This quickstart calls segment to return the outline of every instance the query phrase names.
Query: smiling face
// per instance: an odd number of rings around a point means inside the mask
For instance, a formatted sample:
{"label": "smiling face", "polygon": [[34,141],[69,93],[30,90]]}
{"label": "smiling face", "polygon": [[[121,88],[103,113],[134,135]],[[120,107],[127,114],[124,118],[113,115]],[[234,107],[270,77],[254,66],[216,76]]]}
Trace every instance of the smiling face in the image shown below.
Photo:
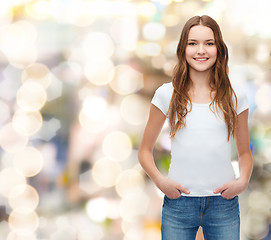
{"label": "smiling face", "polygon": [[217,48],[215,42],[214,34],[211,28],[201,25],[196,25],[191,28],[188,35],[188,39],[185,51],[185,55],[187,63],[188,63],[190,72],[192,71],[205,73],[209,71],[212,67],[216,61],[217,55]]}

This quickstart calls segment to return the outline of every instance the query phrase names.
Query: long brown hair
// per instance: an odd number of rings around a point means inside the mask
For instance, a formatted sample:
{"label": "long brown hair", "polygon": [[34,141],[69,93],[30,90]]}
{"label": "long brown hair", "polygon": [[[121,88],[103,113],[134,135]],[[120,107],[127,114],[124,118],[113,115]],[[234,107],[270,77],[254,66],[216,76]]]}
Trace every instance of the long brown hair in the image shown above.
{"label": "long brown hair", "polygon": [[[228,75],[228,50],[223,40],[221,32],[219,27],[215,20],[206,15],[200,16],[194,16],[187,21],[182,30],[176,53],[178,61],[173,71],[172,81],[173,87],[173,92],[168,112],[170,131],[170,135],[172,139],[175,137],[176,132],[185,126],[185,117],[192,109],[192,104],[188,93],[190,82],[189,71],[189,67],[185,57],[185,50],[187,45],[188,35],[191,28],[197,25],[202,25],[211,28],[214,34],[215,42],[217,49],[217,58],[210,72],[209,85],[212,91],[217,91],[209,106],[210,109],[214,112],[218,113],[218,108],[221,109],[224,115],[224,120],[228,129],[228,142],[230,138],[230,135],[234,133],[237,122],[237,115],[233,103],[233,96],[234,94],[236,106],[237,106],[237,97],[231,85]],[[210,107],[215,106],[215,112]],[[189,102],[190,108],[186,108]]]}

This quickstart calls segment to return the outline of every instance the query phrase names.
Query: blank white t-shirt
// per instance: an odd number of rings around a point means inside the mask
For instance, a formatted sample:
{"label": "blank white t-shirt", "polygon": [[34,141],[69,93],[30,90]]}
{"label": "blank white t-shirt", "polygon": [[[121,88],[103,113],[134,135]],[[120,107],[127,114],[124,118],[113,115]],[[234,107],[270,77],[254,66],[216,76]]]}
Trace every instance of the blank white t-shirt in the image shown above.
{"label": "blank white t-shirt", "polygon": [[[220,193],[214,195],[213,191],[224,184],[233,180],[236,178],[234,172],[231,162],[231,140],[227,142],[228,133],[226,124],[221,110],[218,117],[209,109],[209,103],[206,104],[192,103],[192,111],[187,114],[186,119],[186,126],[178,131],[171,143],[171,162],[168,174],[169,178],[179,183],[190,191],[190,194],[181,193],[185,196],[209,196],[220,195]],[[173,89],[172,82],[164,84],[157,89],[151,103],[158,108],[167,116],[169,106]],[[248,108],[248,101],[245,92],[239,90],[234,88],[237,98],[237,108],[234,100],[233,103],[236,108],[237,114],[239,114]]]}

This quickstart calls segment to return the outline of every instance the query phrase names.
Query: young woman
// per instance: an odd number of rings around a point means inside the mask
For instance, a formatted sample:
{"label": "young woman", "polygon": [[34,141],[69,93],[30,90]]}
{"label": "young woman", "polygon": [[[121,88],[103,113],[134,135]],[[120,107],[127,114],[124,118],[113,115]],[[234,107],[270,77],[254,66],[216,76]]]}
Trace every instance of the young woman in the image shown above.
{"label": "young woman", "polygon": [[[245,93],[232,87],[228,76],[228,50],[223,40],[219,25],[210,17],[205,15],[193,17],[187,21],[183,28],[177,48],[178,62],[174,69],[172,82],[164,84],[157,89],[152,100],[149,117],[138,154],[140,164],[159,189],[165,194],[162,215],[162,222],[161,231],[163,240],[194,240],[199,226],[202,226],[205,240],[238,240],[240,233],[240,221],[238,195],[247,189],[253,166],[249,144],[248,121],[248,103]],[[163,176],[156,166],[152,152],[158,136],[167,118],[169,122],[171,141],[171,163],[168,176]],[[240,177],[236,179],[231,163],[230,154],[232,134],[234,138],[238,152]]]}

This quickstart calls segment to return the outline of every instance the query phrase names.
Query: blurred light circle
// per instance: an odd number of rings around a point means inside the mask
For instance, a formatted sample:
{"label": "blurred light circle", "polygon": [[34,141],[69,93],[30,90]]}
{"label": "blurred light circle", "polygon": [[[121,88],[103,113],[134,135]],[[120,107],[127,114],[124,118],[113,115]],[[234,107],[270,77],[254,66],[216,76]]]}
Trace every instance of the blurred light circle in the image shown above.
{"label": "blurred light circle", "polygon": [[34,43],[37,39],[38,34],[36,29],[35,28],[35,27],[31,22],[23,20],[21,20],[14,23],[14,24],[18,26],[23,30],[24,34],[24,36],[25,42],[32,43]]}
{"label": "blurred light circle", "polygon": [[131,197],[122,199],[121,203],[120,204],[120,214],[123,219],[127,221],[135,221],[140,215],[144,215],[148,209],[149,201],[149,197],[147,197],[142,191],[141,194],[139,194],[132,196]]}
{"label": "blurred light circle", "polygon": [[28,141],[28,137],[20,134],[15,130],[11,123],[9,123],[5,125],[0,129],[0,145],[5,151],[10,152],[14,152],[18,150],[26,145]]}
{"label": "blurred light circle", "polygon": [[21,149],[17,152],[14,155],[13,160],[12,158],[14,167],[20,171],[25,177],[32,177],[38,174],[41,170],[43,166],[43,159],[42,155],[39,150],[33,147],[28,146]]}
{"label": "blurred light circle", "polygon": [[21,208],[17,208],[12,211],[9,216],[8,222],[12,230],[22,235],[25,234],[27,235],[28,234],[35,232],[39,225],[39,218],[37,214],[33,211],[30,209],[28,209],[23,207]]}
{"label": "blurred light circle", "polygon": [[42,108],[45,103],[47,99],[47,95],[45,90],[41,84],[32,81],[30,82],[25,82],[20,88],[17,93],[17,102],[19,106],[23,109],[27,111],[36,111]]}
{"label": "blurred light circle", "polygon": [[20,109],[15,112],[15,113],[12,120],[12,124],[15,130],[20,134],[24,136],[30,136],[34,134],[40,130],[42,126],[42,122],[43,122],[40,112],[27,112],[21,109]]}
{"label": "blurred light circle", "polygon": [[149,17],[147,18],[153,17],[156,13],[157,10],[155,6],[152,2],[146,1],[142,2],[140,2],[138,6],[138,14],[142,15],[140,16]]}
{"label": "blurred light circle", "polygon": [[103,117],[106,112],[107,108],[107,103],[104,98],[101,97],[91,96],[85,99],[83,103],[83,107],[82,109],[90,119],[95,120],[99,120]]}
{"label": "blurred light circle", "polygon": [[88,60],[86,64],[84,69],[85,75],[90,82],[96,85],[103,85],[107,84],[113,80],[114,74],[115,71],[114,66],[111,60],[107,58],[98,57],[100,58],[95,58]]}
{"label": "blurred light circle", "polygon": [[39,63],[33,63],[33,64],[27,67],[22,73],[22,82],[24,83],[29,81],[38,83],[42,85],[44,89],[48,87],[50,85],[51,81],[51,75],[50,71],[46,65]]}
{"label": "blurred light circle", "polygon": [[[255,190],[250,193],[248,199],[248,203],[250,207],[251,208],[256,210],[257,209],[263,210],[263,211],[269,207],[270,205],[270,199],[269,195],[263,192]],[[270,215],[271,217],[271,212]]]}
{"label": "blurred light circle", "polygon": [[266,214],[266,209],[258,210],[250,209],[247,213],[246,218],[244,224],[244,228],[243,228],[246,235],[247,236],[251,239],[264,239],[267,234],[269,230],[268,225]]}
{"label": "blurred light circle", "polygon": [[121,168],[119,164],[105,158],[94,163],[92,170],[92,176],[94,181],[99,185],[103,187],[110,187],[114,186],[119,175],[121,171]]}
{"label": "blurred light circle", "polygon": [[10,111],[9,107],[4,101],[0,100],[0,125],[1,125],[10,118]]}
{"label": "blurred light circle", "polygon": [[82,127],[89,132],[93,133],[97,133],[104,130],[108,125],[109,123],[109,118],[105,117],[108,109],[107,108],[107,103],[104,98],[95,96],[92,96],[88,97],[84,100],[82,109],[79,114],[79,121]]}
{"label": "blurred light circle", "polygon": [[39,196],[36,190],[32,186],[28,185],[24,186],[20,185],[18,185],[12,190],[8,200],[10,207],[14,209],[18,208],[22,208],[25,207],[30,210],[34,211],[38,205],[39,201]]}
{"label": "blurred light circle", "polygon": [[117,180],[116,186],[116,190],[120,197],[121,196],[123,198],[129,198],[132,196],[136,196],[137,194],[141,194],[144,187],[144,179],[142,175],[136,170],[132,169],[128,169],[128,170],[123,171]]}
{"label": "blurred light circle", "polygon": [[85,129],[87,132],[92,133],[97,133],[101,132],[106,129],[109,124],[109,120],[108,118],[104,118],[99,120],[94,120],[92,116],[86,112],[82,110],[81,110],[79,114],[79,120],[80,124],[84,130]]}
{"label": "blurred light circle", "polygon": [[36,61],[38,56],[38,52],[37,48],[33,45],[29,44],[22,46],[17,45],[15,46],[7,52],[7,57],[10,64],[15,67],[21,69],[25,68],[32,64]]}
{"label": "blurred light circle", "polygon": [[82,43],[83,52],[87,58],[104,57],[109,58],[113,55],[114,49],[114,45],[112,40],[108,34],[101,32],[90,32],[84,39]]}
{"label": "blurred light circle", "polygon": [[266,113],[270,111],[271,109],[271,85],[269,84],[262,84],[257,91],[255,97],[255,101],[260,112],[261,111],[262,113]]}
{"label": "blurred light circle", "polygon": [[37,239],[33,233],[23,234],[19,234],[18,232],[14,231],[13,231],[9,233],[7,237],[7,240],[37,240]]}
{"label": "blurred light circle", "polygon": [[11,8],[9,8],[9,6],[4,4],[4,5],[1,6],[0,11],[0,22],[1,26],[4,26],[6,24],[10,24],[12,22],[13,16],[13,9]]}
{"label": "blurred light circle", "polygon": [[28,15],[34,18],[39,19],[44,19],[50,16],[50,11],[52,11],[50,4],[51,3],[45,0],[38,0],[40,1],[35,1],[30,3],[25,6],[25,9]]}
{"label": "blurred light circle", "polygon": [[91,220],[92,220],[95,222],[102,222],[106,220],[108,211],[108,204],[106,200],[106,199],[100,197],[98,198],[92,199],[87,202],[86,207],[87,214]]}
{"label": "blurred light circle", "polygon": [[159,44],[151,42],[144,44],[143,47],[144,54],[147,56],[157,56],[161,54],[161,46]]}
{"label": "blurred light circle", "polygon": [[[1,194],[6,197],[9,197],[12,192],[13,192],[15,187],[19,185],[26,184],[26,180],[16,169],[10,168],[4,168],[0,173],[0,194]],[[21,191],[22,191],[22,188],[16,190]]]}
{"label": "blurred light circle", "polygon": [[168,27],[172,27],[178,25],[180,23],[180,19],[178,15],[176,14],[166,14],[163,19],[163,21],[164,25]]}
{"label": "blurred light circle", "polygon": [[115,74],[114,78],[110,83],[110,87],[117,93],[123,95],[134,93],[142,88],[144,83],[143,80],[143,74],[138,71],[137,71],[128,65],[127,65],[122,64],[115,67]]}
{"label": "blurred light circle", "polygon": [[114,131],[110,133],[109,133],[105,138],[102,145],[104,154],[110,159],[114,160],[115,161],[121,161],[125,160],[131,155],[132,149],[132,143],[129,137],[126,133],[119,131]]}
{"label": "blurred light circle", "polygon": [[12,24],[6,25],[1,28],[0,35],[1,36],[0,45],[4,53],[8,55],[11,53],[15,54],[17,49],[23,50],[23,48],[29,46],[33,46],[33,43],[36,41],[37,37],[37,32],[33,25],[29,22],[25,21],[21,20],[23,21],[18,21]]}
{"label": "blurred light circle", "polygon": [[131,124],[135,125],[139,125],[146,122],[148,117],[148,113],[149,105],[143,98],[135,94],[133,94],[125,97],[122,101],[120,108],[121,112],[121,116],[122,116],[124,120]]}
{"label": "blurred light circle", "polygon": [[143,26],[143,35],[146,40],[152,40],[150,41],[158,40],[162,39],[165,35],[166,31],[166,29],[164,25],[160,23],[150,22],[152,23],[148,23]]}
{"label": "blurred light circle", "polygon": [[68,2],[66,10],[67,12],[68,22],[76,26],[81,27],[85,27],[91,24],[95,19],[95,17],[91,14],[89,14],[88,10],[88,2],[82,1],[74,0]]}

